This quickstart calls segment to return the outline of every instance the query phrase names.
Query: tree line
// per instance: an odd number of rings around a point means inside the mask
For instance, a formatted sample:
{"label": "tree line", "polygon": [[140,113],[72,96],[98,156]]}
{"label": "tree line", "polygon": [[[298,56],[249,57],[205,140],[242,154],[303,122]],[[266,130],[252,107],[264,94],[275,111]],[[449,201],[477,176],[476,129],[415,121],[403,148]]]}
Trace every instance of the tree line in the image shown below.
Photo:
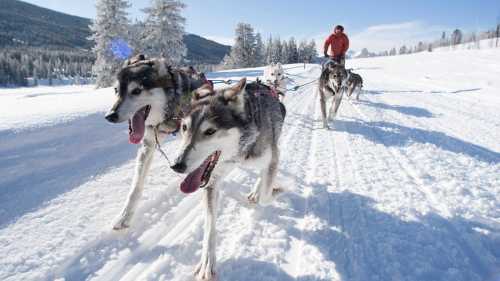
{"label": "tree line", "polygon": [[255,31],[251,25],[246,23],[238,23],[235,32],[235,41],[230,54],[225,56],[218,68],[223,69],[254,67],[262,66],[267,64],[280,62],[284,64],[293,63],[312,62],[317,56],[316,44],[313,39],[309,42],[304,40],[298,43],[293,36],[287,40],[282,40],[278,37],[274,38],[271,35],[264,44],[261,34]]}
{"label": "tree line", "polygon": [[481,45],[480,40],[490,39],[490,47],[500,47],[500,23],[493,28],[485,31],[477,32],[465,32],[460,29],[455,29],[449,34],[445,31],[443,31],[440,38],[429,42],[421,41],[413,46],[403,45],[398,48],[394,47],[389,50],[376,53],[370,53],[365,47],[361,52],[358,57],[392,56],[416,53],[425,51],[432,52],[435,48],[448,47],[455,48],[459,45],[469,43],[468,48],[480,49]]}
{"label": "tree line", "polygon": [[78,82],[85,83],[92,75],[92,66],[94,62],[94,58],[92,54],[87,51],[79,50],[54,50],[32,47],[5,47],[0,50],[0,86],[30,86],[37,85],[43,81],[43,84],[52,85],[54,80],[64,80],[70,78]]}

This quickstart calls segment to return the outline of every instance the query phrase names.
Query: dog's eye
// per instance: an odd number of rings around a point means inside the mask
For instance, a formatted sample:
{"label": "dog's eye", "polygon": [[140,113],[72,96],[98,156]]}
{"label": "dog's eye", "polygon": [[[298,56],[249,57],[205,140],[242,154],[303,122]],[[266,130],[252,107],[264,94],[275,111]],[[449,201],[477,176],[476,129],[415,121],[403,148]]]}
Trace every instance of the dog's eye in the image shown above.
{"label": "dog's eye", "polygon": [[141,89],[137,88],[136,88],[130,93],[133,95],[140,95],[142,91]]}
{"label": "dog's eye", "polygon": [[212,128],[207,129],[204,133],[204,135],[209,136],[213,135],[214,133],[215,135],[216,130]]}
{"label": "dog's eye", "polygon": [[184,124],[182,126],[182,131],[187,131],[187,126],[188,125]]}
{"label": "dog's eye", "polygon": [[114,88],[115,94],[118,94],[118,88],[116,87]]}

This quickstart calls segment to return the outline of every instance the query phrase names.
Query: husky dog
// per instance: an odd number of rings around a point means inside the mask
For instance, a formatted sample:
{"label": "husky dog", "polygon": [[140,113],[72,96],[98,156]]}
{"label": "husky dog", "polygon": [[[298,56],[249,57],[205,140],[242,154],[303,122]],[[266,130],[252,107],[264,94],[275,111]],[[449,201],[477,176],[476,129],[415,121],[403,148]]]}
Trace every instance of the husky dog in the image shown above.
{"label": "husky dog", "polygon": [[118,81],[115,91],[117,95],[117,101],[105,117],[111,123],[129,122],[129,141],[134,144],[139,144],[142,140],[142,146],[138,152],[136,162],[137,162],[131,190],[125,205],[121,213],[114,223],[113,228],[117,230],[128,227],[143,191],[145,178],[152,160],[156,143],[163,141],[168,134],[177,130],[180,123],[180,112],[190,104],[192,91],[204,84],[206,80],[202,74],[186,72],[182,70],[169,67],[164,59],[156,59],[146,60],[144,56],[140,55],[127,61],[117,75]]}
{"label": "husky dog", "polygon": [[348,70],[349,75],[348,73],[349,78],[346,82],[347,90],[347,96],[350,98],[356,88],[358,89],[356,96],[356,100],[359,100],[359,96],[362,90],[363,86],[363,81],[362,77],[358,74],[357,74],[351,71],[353,70]]}
{"label": "husky dog", "polygon": [[[328,122],[334,119],[337,113],[342,99],[346,81],[349,80],[348,73],[343,65],[336,62],[332,60],[328,60],[324,65],[319,81],[319,86],[320,102],[324,128],[328,128]],[[331,97],[333,97],[328,116],[328,121],[327,118],[326,108],[327,101]]]}
{"label": "husky dog", "polygon": [[193,193],[200,187],[204,188],[203,202],[205,207],[205,225],[201,260],[195,271],[195,275],[200,279],[209,280],[214,276],[216,235],[215,227],[217,203],[217,193],[222,179],[235,165],[240,164],[260,169],[260,176],[248,198],[249,202],[253,204],[269,204],[282,189],[273,187],[277,171],[279,157],[278,142],[284,121],[285,114],[283,105],[275,98],[266,93],[268,88],[257,82],[246,84],[245,77],[235,85],[224,89],[214,91],[211,87],[204,86],[197,90],[192,105],[192,110],[183,120],[181,126],[182,141],[175,163],[171,168],[180,173],[187,173],[185,180],[181,183],[180,188],[185,193]]}
{"label": "husky dog", "polygon": [[280,101],[283,101],[285,95],[287,90],[287,84],[286,79],[285,72],[281,64],[282,63],[273,63],[266,67],[263,72],[263,81],[275,91],[280,97]]}

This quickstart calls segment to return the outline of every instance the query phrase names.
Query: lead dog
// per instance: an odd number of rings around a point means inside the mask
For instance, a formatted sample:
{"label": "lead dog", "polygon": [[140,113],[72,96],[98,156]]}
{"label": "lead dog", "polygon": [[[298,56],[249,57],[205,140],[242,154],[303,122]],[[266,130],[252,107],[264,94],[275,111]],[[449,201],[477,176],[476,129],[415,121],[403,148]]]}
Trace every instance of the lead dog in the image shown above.
{"label": "lead dog", "polygon": [[111,123],[129,122],[129,142],[139,144],[142,140],[142,145],[138,152],[136,160],[136,167],[131,190],[123,209],[113,225],[113,229],[118,230],[129,227],[131,220],[143,191],[145,179],[153,158],[156,142],[161,143],[169,133],[176,131],[180,123],[180,114],[184,107],[189,106],[191,99],[191,91],[203,85],[206,81],[203,74],[199,74],[189,69],[184,70],[171,68],[163,59],[146,60],[143,56],[138,56],[131,60],[127,60],[117,76],[118,83],[115,89],[117,100],[105,117]]}
{"label": "lead dog", "polygon": [[[328,121],[333,121],[338,111],[343,95],[346,86],[346,82],[349,79],[348,74],[343,64],[340,64],[332,60],[329,60],[324,64],[324,68],[319,79],[319,85],[320,103],[324,128],[328,128]],[[329,110],[328,117],[326,112],[327,102],[332,97],[332,103]]]}
{"label": "lead dog", "polygon": [[200,263],[196,266],[195,274],[199,279],[211,280],[215,273],[216,220],[217,194],[222,178],[234,167],[239,164],[256,168],[260,170],[260,179],[256,183],[252,191],[248,196],[248,200],[254,204],[269,204],[282,189],[273,188],[279,160],[278,142],[284,122],[285,112],[282,104],[268,93],[269,88],[257,82],[246,84],[246,79],[242,79],[235,85],[231,87],[214,91],[209,87],[204,86],[197,90],[193,102],[191,112],[183,119],[181,129],[182,142],[175,163],[171,168],[180,173],[188,173],[185,179],[181,184],[181,190],[186,193],[194,192],[200,187],[204,187],[203,201],[205,208],[205,224],[202,253]]}

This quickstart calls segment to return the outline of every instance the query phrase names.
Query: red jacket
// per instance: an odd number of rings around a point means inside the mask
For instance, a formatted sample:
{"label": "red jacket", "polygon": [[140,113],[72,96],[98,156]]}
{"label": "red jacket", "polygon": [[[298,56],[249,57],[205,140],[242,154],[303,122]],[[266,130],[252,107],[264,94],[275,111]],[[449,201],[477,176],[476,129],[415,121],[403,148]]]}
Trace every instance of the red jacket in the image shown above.
{"label": "red jacket", "polygon": [[328,53],[328,49],[330,48],[330,55],[333,56],[340,56],[338,55],[344,56],[349,48],[349,40],[346,34],[342,32],[337,34],[334,33],[329,36],[326,40],[324,46],[324,54]]}

